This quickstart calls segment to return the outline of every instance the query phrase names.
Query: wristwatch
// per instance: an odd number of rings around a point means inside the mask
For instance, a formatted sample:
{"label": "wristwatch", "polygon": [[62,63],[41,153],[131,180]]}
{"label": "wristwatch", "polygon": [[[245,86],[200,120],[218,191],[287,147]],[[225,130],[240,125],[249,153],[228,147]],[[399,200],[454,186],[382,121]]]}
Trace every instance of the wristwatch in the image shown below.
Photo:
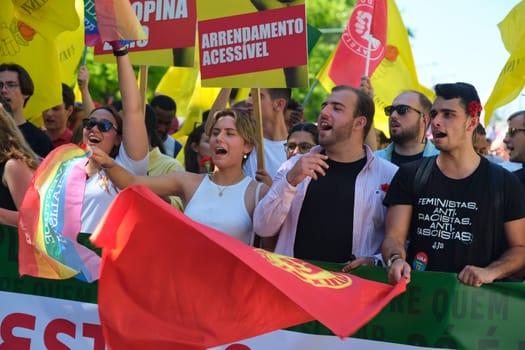
{"label": "wristwatch", "polygon": [[398,253],[393,253],[387,261],[387,268],[389,269],[396,260],[401,259],[402,259],[402,256]]}

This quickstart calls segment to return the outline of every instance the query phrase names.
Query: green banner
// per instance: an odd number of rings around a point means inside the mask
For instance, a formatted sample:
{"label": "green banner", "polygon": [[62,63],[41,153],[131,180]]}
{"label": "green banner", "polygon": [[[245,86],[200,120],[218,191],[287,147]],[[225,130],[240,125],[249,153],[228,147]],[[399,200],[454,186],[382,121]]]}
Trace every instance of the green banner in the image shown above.
{"label": "green banner", "polygon": [[[86,283],[74,278],[66,280],[56,280],[36,278],[29,276],[20,277],[18,273],[18,233],[16,228],[10,226],[0,225],[0,291],[4,291],[50,297],[85,302],[96,303],[98,283]],[[84,234],[79,234],[78,241],[82,244],[87,246],[95,250],[88,240],[88,235]]]}
{"label": "green banner", "polygon": [[[411,281],[406,292],[392,301],[382,312],[352,336],[358,338],[426,347],[478,350],[500,349],[511,350],[525,350],[525,283],[495,283],[478,288],[466,286],[458,282],[456,274],[425,272],[413,272]],[[18,246],[18,235],[15,228],[0,225],[0,291],[37,295],[85,302],[96,303],[97,297],[97,283],[89,284],[76,279],[62,280],[50,280],[18,276],[17,254]],[[386,274],[384,269],[371,267],[358,269],[354,274],[361,277],[386,283]],[[317,322],[312,322],[289,329],[298,332],[329,335],[333,333]],[[318,264],[329,270],[340,271],[342,266],[338,264]],[[78,241],[89,246],[86,235],[81,235]]]}
{"label": "green banner", "polygon": [[[413,271],[406,292],[395,299],[372,320],[352,337],[428,347],[472,350],[505,349],[525,350],[525,283],[495,283],[478,288],[467,286],[459,282],[456,274],[431,272],[421,272]],[[387,283],[386,271],[380,268],[362,268],[353,273],[357,276]],[[318,322],[311,323],[291,328],[293,330],[308,333],[328,335],[332,333]],[[343,266],[335,264],[319,264],[325,269],[340,270]]]}

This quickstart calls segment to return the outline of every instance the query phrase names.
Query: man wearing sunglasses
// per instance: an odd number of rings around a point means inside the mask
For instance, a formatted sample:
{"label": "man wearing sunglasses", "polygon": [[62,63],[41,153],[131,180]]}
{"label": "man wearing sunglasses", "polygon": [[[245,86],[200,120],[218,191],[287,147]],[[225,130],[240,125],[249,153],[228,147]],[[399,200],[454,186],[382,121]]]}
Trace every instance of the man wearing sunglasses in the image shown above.
{"label": "man wearing sunglasses", "polygon": [[425,157],[437,155],[439,152],[432,143],[427,139],[425,134],[430,122],[429,112],[432,104],[428,98],[423,94],[417,91],[406,91],[397,96],[394,100],[392,105],[385,107],[384,111],[389,118],[389,129],[392,142],[385,148],[374,153],[380,157],[386,159],[399,166],[402,164]]}
{"label": "man wearing sunglasses", "polygon": [[438,156],[425,158],[401,166],[393,179],[384,201],[388,208],[386,222],[385,239],[382,246],[383,259],[387,262],[389,282],[395,283],[402,278],[410,279],[410,270],[451,272],[456,273],[462,283],[477,287],[494,281],[512,277],[523,278],[522,271],[525,265],[525,192],[516,176],[476,153],[472,143],[472,135],[479,122],[480,113],[482,109],[478,95],[474,87],[468,83],[436,84],[436,98],[430,112],[432,133],[435,145],[441,151]]}
{"label": "man wearing sunglasses", "polygon": [[503,141],[508,149],[510,162],[522,163],[522,168],[514,172],[525,187],[525,110],[524,110],[513,113],[508,119],[508,130]]}

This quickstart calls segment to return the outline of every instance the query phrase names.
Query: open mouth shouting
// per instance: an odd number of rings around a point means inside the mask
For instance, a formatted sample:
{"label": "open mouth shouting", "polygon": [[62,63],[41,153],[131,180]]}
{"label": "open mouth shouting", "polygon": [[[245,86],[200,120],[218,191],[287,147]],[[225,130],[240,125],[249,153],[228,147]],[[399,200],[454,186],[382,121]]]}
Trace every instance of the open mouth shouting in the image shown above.
{"label": "open mouth shouting", "polygon": [[102,140],[103,139],[99,137],[94,134],[95,133],[90,133],[88,136],[88,144],[90,145],[94,145],[99,144]]}
{"label": "open mouth shouting", "polygon": [[219,146],[214,149],[215,156],[219,158],[228,154],[228,151],[224,148],[220,146]]}
{"label": "open mouth shouting", "polygon": [[333,127],[327,120],[323,119],[321,119],[318,124],[318,127],[320,131],[324,131],[331,130]]}
{"label": "open mouth shouting", "polygon": [[435,140],[437,140],[445,138],[447,135],[446,133],[439,131],[433,131],[432,133],[434,141]]}

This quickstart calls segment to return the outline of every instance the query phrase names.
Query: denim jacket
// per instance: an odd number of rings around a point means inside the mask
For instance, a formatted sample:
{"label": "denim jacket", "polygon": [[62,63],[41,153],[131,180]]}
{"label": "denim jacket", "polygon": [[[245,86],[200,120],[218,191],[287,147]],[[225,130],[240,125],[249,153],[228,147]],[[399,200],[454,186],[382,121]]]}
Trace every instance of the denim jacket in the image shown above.
{"label": "denim jacket", "polygon": [[[386,148],[374,152],[375,155],[384,159],[391,161],[394,148],[394,144],[390,143]],[[432,156],[437,155],[440,153],[439,151],[434,145],[431,141],[427,140],[425,146],[423,153],[423,157],[428,157]]]}

